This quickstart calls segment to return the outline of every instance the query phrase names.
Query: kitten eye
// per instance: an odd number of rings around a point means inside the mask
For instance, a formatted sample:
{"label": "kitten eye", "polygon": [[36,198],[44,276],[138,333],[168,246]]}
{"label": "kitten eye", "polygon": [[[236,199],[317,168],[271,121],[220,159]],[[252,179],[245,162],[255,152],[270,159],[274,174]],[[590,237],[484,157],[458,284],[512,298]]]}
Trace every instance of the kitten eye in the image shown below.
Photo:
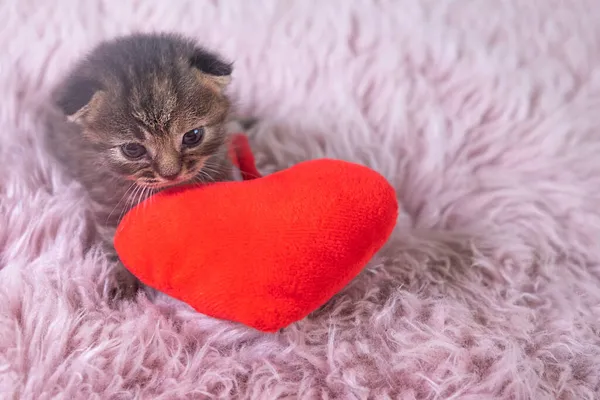
{"label": "kitten eye", "polygon": [[204,128],[197,128],[188,132],[183,136],[182,143],[186,146],[191,147],[196,145],[200,143],[204,135]]}
{"label": "kitten eye", "polygon": [[143,146],[139,144],[135,143],[127,143],[129,144],[122,145],[121,148],[122,153],[128,158],[133,159],[138,159],[144,155],[146,154],[146,148]]}

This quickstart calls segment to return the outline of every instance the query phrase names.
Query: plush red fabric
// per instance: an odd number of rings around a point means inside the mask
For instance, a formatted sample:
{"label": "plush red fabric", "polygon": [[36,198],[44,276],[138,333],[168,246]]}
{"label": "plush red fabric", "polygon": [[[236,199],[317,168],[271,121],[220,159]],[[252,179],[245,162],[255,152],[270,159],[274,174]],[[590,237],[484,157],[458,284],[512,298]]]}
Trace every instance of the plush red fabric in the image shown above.
{"label": "plush red fabric", "polygon": [[262,176],[256,167],[254,157],[249,144],[247,136],[242,134],[232,135],[231,142],[229,148],[229,156],[236,167],[240,170],[243,180],[255,179]]}
{"label": "plush red fabric", "polygon": [[396,222],[398,206],[394,190],[380,174],[368,168],[348,162],[326,159],[303,162],[288,169],[257,179],[249,179],[260,175],[247,166],[254,164],[244,138],[238,137],[235,163],[246,169],[248,180],[199,186],[161,192],[129,212],[120,225],[115,238],[115,246],[123,263],[144,283],[185,302],[200,312],[217,318],[239,322],[262,331],[273,332],[303,318],[326,302],[360,272],[369,260],[387,240]]}

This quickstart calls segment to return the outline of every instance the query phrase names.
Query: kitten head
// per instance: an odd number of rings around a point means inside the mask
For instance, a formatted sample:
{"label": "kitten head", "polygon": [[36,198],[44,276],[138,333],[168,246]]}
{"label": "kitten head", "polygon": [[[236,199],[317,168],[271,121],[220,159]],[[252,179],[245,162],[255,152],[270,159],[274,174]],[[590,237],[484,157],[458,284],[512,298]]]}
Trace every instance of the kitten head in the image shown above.
{"label": "kitten head", "polygon": [[116,39],[101,44],[79,63],[55,93],[55,103],[70,121],[80,126],[81,137],[95,163],[109,170],[114,176],[135,182],[142,187],[161,188],[205,176],[209,178],[219,159],[225,156],[225,136],[224,127],[230,105],[223,91],[230,79],[232,67],[216,55],[179,36],[163,34],[147,35],[140,34]]}

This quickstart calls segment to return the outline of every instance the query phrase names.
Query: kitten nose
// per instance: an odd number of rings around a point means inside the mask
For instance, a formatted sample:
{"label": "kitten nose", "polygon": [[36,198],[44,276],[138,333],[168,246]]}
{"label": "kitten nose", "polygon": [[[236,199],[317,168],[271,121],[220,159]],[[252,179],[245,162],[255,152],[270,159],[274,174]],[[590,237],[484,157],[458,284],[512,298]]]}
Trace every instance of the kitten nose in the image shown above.
{"label": "kitten nose", "polygon": [[158,174],[164,179],[172,181],[177,179],[179,176],[180,171],[179,171],[175,173],[163,174]]}
{"label": "kitten nose", "polygon": [[173,164],[169,165],[163,165],[158,167],[160,168],[157,168],[157,172],[160,177],[166,180],[176,180],[180,175],[182,168],[180,164]]}
{"label": "kitten nose", "polygon": [[155,169],[157,174],[163,179],[171,181],[175,180],[179,177],[182,170],[182,161],[179,155],[175,152],[168,151],[165,149],[157,155],[155,162]]}

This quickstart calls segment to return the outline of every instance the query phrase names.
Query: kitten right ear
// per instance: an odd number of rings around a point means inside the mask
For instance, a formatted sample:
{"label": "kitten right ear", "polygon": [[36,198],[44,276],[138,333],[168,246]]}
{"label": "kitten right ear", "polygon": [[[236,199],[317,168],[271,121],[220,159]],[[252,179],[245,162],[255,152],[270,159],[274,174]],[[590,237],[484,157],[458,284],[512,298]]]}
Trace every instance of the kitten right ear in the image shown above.
{"label": "kitten right ear", "polygon": [[233,69],[232,64],[224,61],[216,54],[202,48],[196,48],[189,60],[191,66],[201,73],[203,77],[213,84],[219,90],[224,89],[230,82]]}
{"label": "kitten right ear", "polygon": [[78,120],[89,108],[96,93],[102,89],[100,84],[91,79],[82,77],[72,76],[59,88],[55,94],[55,103],[62,112],[67,116],[69,120],[74,121]]}

